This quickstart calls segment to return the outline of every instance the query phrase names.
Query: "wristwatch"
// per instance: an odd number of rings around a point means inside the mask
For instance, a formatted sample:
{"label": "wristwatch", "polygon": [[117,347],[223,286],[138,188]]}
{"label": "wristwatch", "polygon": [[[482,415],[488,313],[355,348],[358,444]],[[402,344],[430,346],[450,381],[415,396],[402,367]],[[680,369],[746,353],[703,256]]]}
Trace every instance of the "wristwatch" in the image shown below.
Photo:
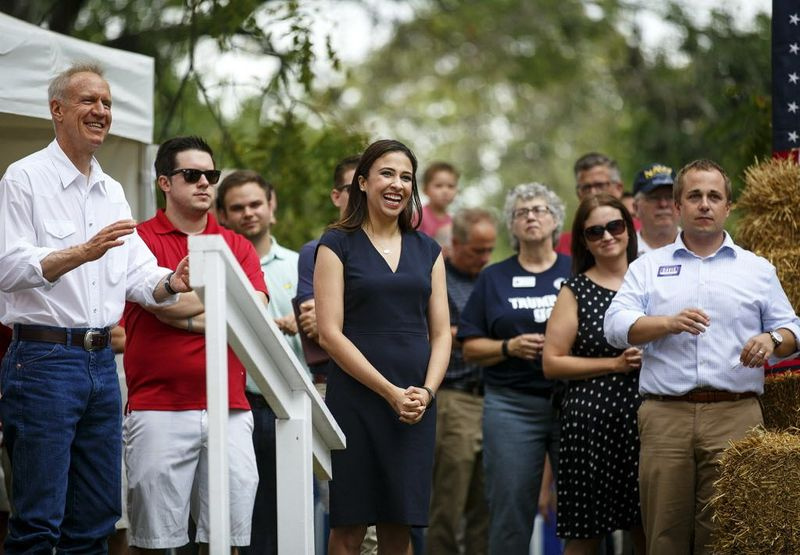
{"label": "wristwatch", "polygon": [[773,330],[768,332],[771,339],[774,345],[775,349],[779,348],[781,345],[783,341],[783,336],[777,331]]}
{"label": "wristwatch", "polygon": [[171,286],[171,279],[175,273],[174,271],[169,273],[164,281],[164,287],[168,294],[173,296],[179,293]]}

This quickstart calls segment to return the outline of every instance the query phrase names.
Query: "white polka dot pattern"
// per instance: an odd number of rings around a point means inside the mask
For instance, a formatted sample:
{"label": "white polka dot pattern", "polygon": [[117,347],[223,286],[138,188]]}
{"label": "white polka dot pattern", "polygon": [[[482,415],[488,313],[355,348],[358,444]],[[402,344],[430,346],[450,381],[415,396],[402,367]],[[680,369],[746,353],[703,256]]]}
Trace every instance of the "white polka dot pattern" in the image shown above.
{"label": "white polka dot pattern", "polygon": [[[561,438],[557,484],[558,495],[557,522],[558,536],[565,538],[594,538],[617,529],[627,529],[640,524],[638,481],[639,444],[636,415],[640,400],[638,392],[638,372],[623,374],[611,374],[589,379],[570,381],[562,407],[561,420]],[[614,357],[622,352],[607,344],[603,332],[603,317],[615,292],[598,286],[583,274],[566,281],[578,301],[578,330],[571,354],[583,357]]]}

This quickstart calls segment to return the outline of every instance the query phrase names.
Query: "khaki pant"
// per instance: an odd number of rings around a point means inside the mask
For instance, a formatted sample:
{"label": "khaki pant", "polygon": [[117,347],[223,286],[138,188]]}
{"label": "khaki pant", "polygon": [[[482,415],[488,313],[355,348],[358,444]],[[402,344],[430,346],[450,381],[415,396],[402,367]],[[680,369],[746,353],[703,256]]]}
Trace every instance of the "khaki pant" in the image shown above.
{"label": "khaki pant", "polygon": [[760,405],[756,398],[735,401],[708,403],[646,400],[639,409],[638,420],[641,445],[639,472],[641,505],[649,555],[709,554],[713,530],[711,509],[708,504],[713,495],[713,484],[718,477],[718,458],[731,440],[741,439],[749,430],[763,422]]}
{"label": "khaki pant", "polygon": [[484,491],[482,452],[482,428],[483,398],[469,393],[442,388],[437,395],[437,422],[433,480],[429,527],[426,538],[426,554],[431,555],[459,555],[459,541],[461,529],[464,522],[463,544],[467,555],[484,555],[487,551],[489,516]]}

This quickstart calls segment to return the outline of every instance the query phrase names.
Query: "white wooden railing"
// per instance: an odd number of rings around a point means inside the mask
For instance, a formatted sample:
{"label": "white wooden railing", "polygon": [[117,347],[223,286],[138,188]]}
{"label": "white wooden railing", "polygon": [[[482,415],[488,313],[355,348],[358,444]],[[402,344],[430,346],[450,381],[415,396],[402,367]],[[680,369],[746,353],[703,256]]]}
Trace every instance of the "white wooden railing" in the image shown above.
{"label": "white wooden railing", "polygon": [[307,373],[270,317],[225,241],[218,234],[189,237],[190,282],[205,304],[208,408],[210,554],[229,555],[230,529],[227,449],[228,388],[227,344],[232,347],[276,415],[276,453],[278,520],[278,551],[284,555],[314,554],[312,459],[314,473],[321,479],[331,479],[330,450],[345,448],[345,437],[311,382]]}

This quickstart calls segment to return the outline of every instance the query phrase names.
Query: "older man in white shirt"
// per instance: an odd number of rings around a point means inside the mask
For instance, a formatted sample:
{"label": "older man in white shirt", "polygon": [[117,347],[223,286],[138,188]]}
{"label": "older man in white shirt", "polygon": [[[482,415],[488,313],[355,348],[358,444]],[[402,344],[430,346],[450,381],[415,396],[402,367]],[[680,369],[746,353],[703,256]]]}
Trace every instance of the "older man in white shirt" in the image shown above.
{"label": "older man in white shirt", "polygon": [[179,292],[188,291],[188,262],[185,258],[175,272],[158,267],[152,254],[138,236],[121,185],[104,173],[93,156],[107,135],[112,120],[110,90],[99,66],[76,64],[53,79],[47,92],[56,138],[46,148],[10,165],[0,184],[0,320],[13,328],[13,340],[2,362],[0,412],[13,472],[13,509],[5,550],[7,554],[64,552],[88,554],[107,553],[106,540],[120,514],[121,415],[120,396],[109,331],[120,319],[126,299],[147,305],[175,301]]}
{"label": "older man in white shirt", "polygon": [[614,347],[641,346],[643,351],[639,387],[644,400],[638,412],[641,447],[639,472],[641,504],[649,554],[709,553],[713,526],[709,504],[718,474],[718,459],[730,440],[742,438],[751,428],[763,422],[757,396],[763,392],[763,365],[770,356],[787,357],[797,350],[800,324],[778,280],[774,267],[766,260],[734,244],[723,227],[731,207],[731,184],[723,169],[710,160],[699,160],[686,165],[676,177],[674,197],[683,231],[674,242],[633,261],[604,318],[605,336]]}

